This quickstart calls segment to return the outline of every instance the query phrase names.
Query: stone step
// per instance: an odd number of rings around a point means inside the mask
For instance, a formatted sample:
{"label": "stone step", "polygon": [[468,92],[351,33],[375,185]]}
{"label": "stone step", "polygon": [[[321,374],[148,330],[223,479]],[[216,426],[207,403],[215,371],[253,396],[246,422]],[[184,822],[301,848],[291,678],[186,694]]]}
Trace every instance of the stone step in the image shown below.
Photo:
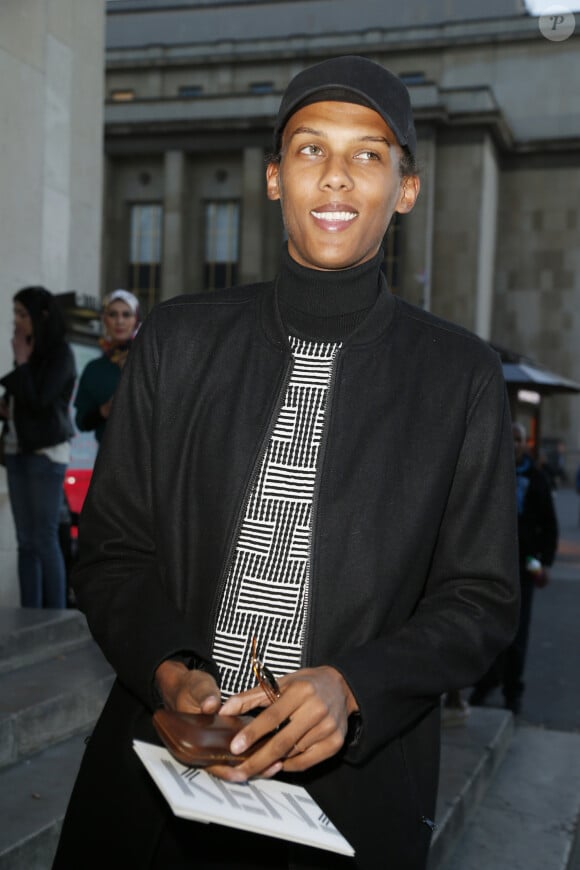
{"label": "stone step", "polygon": [[91,640],[73,650],[53,655],[53,648],[49,647],[46,660],[36,662],[0,675],[0,766],[14,763],[91,726],[100,712],[113,680],[112,670],[95,643]]}
{"label": "stone step", "polygon": [[555,731],[522,724],[518,726],[502,765],[478,806],[455,841],[449,858],[439,870],[576,870],[580,863],[580,845],[577,839],[580,823],[580,733]]}
{"label": "stone step", "polygon": [[[84,735],[78,735],[0,772],[0,816],[4,821],[0,833],[0,870],[50,870],[65,810],[84,748]],[[448,870],[442,866],[443,860],[451,851],[467,819],[472,816],[490,784],[495,771],[508,748],[513,729],[513,717],[504,711],[479,708],[472,710],[468,725],[463,727],[444,730],[442,741],[442,766],[437,818],[438,828],[434,837],[428,870]]]}
{"label": "stone step", "polygon": [[0,674],[46,658],[48,649],[56,653],[73,649],[88,640],[90,636],[85,617],[80,611],[74,609],[64,610],[0,607]]}
{"label": "stone step", "polygon": [[502,709],[472,707],[468,718],[463,724],[442,728],[440,775],[436,817],[437,828],[433,836],[429,859],[428,870],[443,870],[443,864],[450,854],[468,819],[472,816],[493,780],[511,744],[515,728],[513,714]]}
{"label": "stone step", "polygon": [[63,818],[84,749],[86,734],[79,734],[7,768],[0,770],[0,848],[0,870],[50,870],[55,852]]}
{"label": "stone step", "polygon": [[[11,611],[0,609],[0,816],[0,870],[50,870],[62,820],[84,747],[84,736],[89,732],[103,705],[113,679],[111,668],[94,642],[89,638],[84,617],[77,611]],[[429,870],[443,870],[442,863],[484,794],[509,744],[513,730],[513,717],[504,711],[487,708],[474,708],[464,726],[443,729],[440,787],[436,820],[438,827],[433,839]]]}

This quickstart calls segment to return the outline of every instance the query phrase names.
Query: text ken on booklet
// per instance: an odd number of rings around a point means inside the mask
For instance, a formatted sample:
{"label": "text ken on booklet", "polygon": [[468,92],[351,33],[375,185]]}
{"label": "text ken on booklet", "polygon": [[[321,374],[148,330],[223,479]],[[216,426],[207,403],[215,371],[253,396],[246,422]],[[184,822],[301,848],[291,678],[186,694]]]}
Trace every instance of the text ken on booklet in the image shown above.
{"label": "text ken on booklet", "polygon": [[165,748],[135,740],[133,744],[134,749],[176,816],[208,823],[212,822],[311,846],[350,856],[354,856],[354,850],[304,788],[272,779],[259,779],[244,783],[231,783],[218,779],[200,768],[187,767],[175,760]]}

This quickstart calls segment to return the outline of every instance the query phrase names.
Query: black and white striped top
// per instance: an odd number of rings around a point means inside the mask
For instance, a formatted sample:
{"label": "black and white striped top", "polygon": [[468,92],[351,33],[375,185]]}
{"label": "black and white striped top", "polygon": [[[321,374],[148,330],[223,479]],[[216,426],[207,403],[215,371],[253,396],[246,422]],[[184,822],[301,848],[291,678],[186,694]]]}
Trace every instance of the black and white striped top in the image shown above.
{"label": "black and white striped top", "polygon": [[220,605],[212,656],[219,666],[223,698],[255,685],[255,679],[251,667],[251,637],[257,635],[259,656],[278,677],[300,667],[309,591],[310,553],[313,502],[327,398],[337,353],[341,346],[340,342],[314,342],[291,337],[293,368],[282,406],[261,465],[255,469],[254,480]]}

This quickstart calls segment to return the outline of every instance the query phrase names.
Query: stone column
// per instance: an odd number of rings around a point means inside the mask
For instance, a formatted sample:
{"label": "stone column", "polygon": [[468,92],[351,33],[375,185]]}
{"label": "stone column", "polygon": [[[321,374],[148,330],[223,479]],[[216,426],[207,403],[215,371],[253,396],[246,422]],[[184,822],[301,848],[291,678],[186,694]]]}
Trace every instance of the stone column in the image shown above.
{"label": "stone column", "polygon": [[263,242],[264,229],[263,224],[264,205],[266,200],[265,173],[266,168],[263,149],[259,147],[246,147],[243,156],[241,237],[240,256],[240,283],[250,283],[262,280]]}
{"label": "stone column", "polygon": [[185,157],[183,151],[172,150],[165,152],[164,175],[163,225],[162,256],[161,297],[167,299],[186,291],[184,279],[183,235],[184,219],[183,210],[185,179]]}
{"label": "stone column", "polygon": [[485,136],[482,146],[481,177],[477,271],[475,315],[474,332],[485,340],[490,340],[493,309],[495,264],[498,202],[499,172],[495,148],[489,136]]}

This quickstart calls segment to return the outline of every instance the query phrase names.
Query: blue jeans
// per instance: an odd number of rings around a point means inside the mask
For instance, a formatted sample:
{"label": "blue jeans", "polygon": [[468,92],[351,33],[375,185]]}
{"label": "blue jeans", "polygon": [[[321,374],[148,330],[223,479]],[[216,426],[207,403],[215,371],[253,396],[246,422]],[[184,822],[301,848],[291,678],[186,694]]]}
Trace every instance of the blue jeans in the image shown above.
{"label": "blue jeans", "polygon": [[9,493],[18,544],[18,567],[22,607],[66,608],[66,571],[58,534],[61,508],[64,495],[63,488],[66,465],[53,462],[44,455],[30,454],[6,455],[6,467]]}

